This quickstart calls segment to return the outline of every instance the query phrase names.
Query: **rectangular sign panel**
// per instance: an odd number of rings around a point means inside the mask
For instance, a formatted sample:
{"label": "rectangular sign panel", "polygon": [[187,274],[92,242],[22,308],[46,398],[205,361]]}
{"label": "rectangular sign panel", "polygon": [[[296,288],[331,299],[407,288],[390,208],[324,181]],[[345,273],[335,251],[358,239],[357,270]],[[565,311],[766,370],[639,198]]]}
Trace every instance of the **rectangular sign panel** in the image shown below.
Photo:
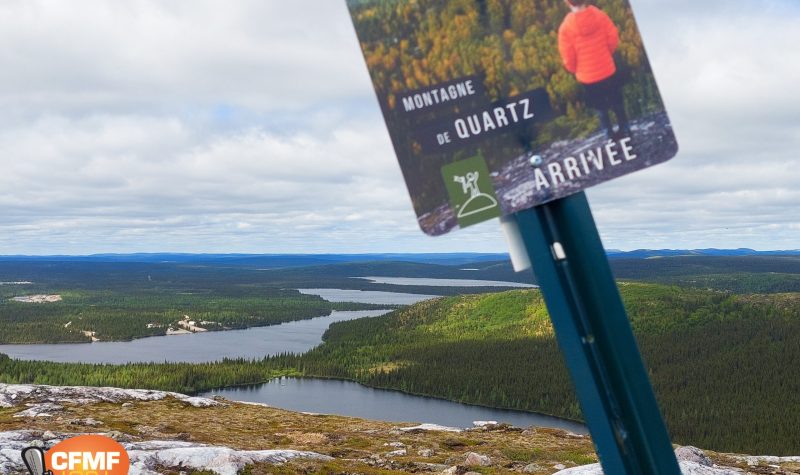
{"label": "rectangular sign panel", "polygon": [[677,143],[659,93],[628,0],[346,0],[422,231],[434,236],[571,195],[586,188],[668,160],[677,153]]}

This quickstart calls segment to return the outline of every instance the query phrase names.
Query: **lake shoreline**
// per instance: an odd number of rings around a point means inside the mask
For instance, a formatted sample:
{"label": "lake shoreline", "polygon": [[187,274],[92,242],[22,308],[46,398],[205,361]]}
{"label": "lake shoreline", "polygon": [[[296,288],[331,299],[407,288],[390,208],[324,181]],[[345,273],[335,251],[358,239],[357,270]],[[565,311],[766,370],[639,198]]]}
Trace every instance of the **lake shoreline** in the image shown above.
{"label": "lake shoreline", "polygon": [[[572,429],[562,429],[581,435],[588,435],[588,430],[584,421],[576,420],[536,411],[491,406],[448,399],[440,396],[416,393],[394,388],[375,386],[369,385],[353,379],[310,375],[288,375],[275,377],[263,382],[233,385],[192,393],[191,396],[210,398],[217,396],[240,403],[254,403],[265,404],[271,407],[297,412],[315,412],[313,411],[303,411],[292,408],[286,408],[273,404],[254,401],[247,401],[239,399],[234,399],[227,395],[221,395],[216,393],[230,389],[234,390],[246,388],[256,388],[285,379],[291,380],[320,381],[351,383],[367,389],[402,395],[410,397],[436,401],[472,408],[503,412],[519,415],[540,417],[560,422],[572,427]],[[372,418],[335,413],[323,413],[327,415],[338,415],[348,417]],[[390,422],[404,422],[402,421],[386,421]],[[419,421],[423,423],[432,421]]]}
{"label": "lake shoreline", "polygon": [[388,387],[374,386],[353,379],[322,376],[302,375],[287,375],[273,378],[269,380],[255,383],[246,383],[213,388],[210,390],[191,393],[188,395],[200,397],[204,394],[208,394],[217,390],[241,388],[251,386],[259,386],[277,380],[284,378],[301,379],[308,379],[350,382],[372,389],[394,392],[411,396],[420,397],[456,403],[468,406],[482,408],[524,413],[550,417],[572,423],[585,424],[582,420],[571,419],[542,412],[500,407],[489,406],[481,404],[465,402],[453,400],[438,396],[421,393],[417,393]]}
{"label": "lake shoreline", "polygon": [[[209,329],[205,329],[205,331],[191,331],[187,330],[171,332],[166,332],[162,334],[139,336],[129,339],[112,339],[108,340],[98,339],[87,341],[34,342],[16,343],[0,343],[0,347],[18,347],[22,346],[39,345],[57,346],[62,345],[90,345],[98,343],[128,343],[155,338],[176,337],[182,337],[205,333],[223,333],[263,328],[273,327],[295,322],[306,321],[321,318],[331,317],[335,312],[362,311],[384,311],[387,313],[396,309],[375,308],[377,309],[349,310],[331,310],[328,314],[312,316],[297,319],[278,322],[271,322],[259,325],[255,325],[239,328]],[[0,353],[4,352],[0,348]]]}
{"label": "lake shoreline", "polygon": [[[89,341],[76,341],[42,342],[10,343],[0,343],[0,346],[18,346],[41,345],[50,345],[54,346],[63,345],[90,345],[98,343],[127,343],[154,338],[169,337],[180,337],[203,333],[221,333],[237,331],[244,331],[252,329],[269,327],[283,325],[283,324],[320,318],[329,317],[338,310],[333,310],[326,315],[313,316],[299,319],[280,322],[267,323],[262,325],[256,325],[239,328],[209,329],[202,331],[179,330],[162,334],[139,336],[129,339],[112,339],[108,340],[96,339]],[[379,309],[389,312],[393,310]]]}
{"label": "lake shoreline", "polygon": [[220,363],[226,359],[258,360],[283,353],[303,354],[322,343],[321,337],[332,323],[359,318],[372,318],[390,313],[393,309],[373,310],[334,310],[327,315],[269,325],[223,331],[202,332],[183,335],[170,336],[162,335],[117,342],[108,341],[72,343],[0,345],[0,353],[20,361],[41,361],[45,362],[123,365],[130,363],[166,363],[205,364]]}

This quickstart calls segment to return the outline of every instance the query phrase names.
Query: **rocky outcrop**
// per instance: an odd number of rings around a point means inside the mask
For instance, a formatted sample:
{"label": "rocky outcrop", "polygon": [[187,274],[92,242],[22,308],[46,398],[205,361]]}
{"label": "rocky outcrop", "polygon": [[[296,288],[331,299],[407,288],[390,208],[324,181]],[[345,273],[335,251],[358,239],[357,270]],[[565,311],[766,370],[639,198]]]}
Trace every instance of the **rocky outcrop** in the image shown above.
{"label": "rocky outcrop", "polygon": [[685,446],[675,449],[676,458],[680,461],[684,461],[693,462],[703,466],[712,467],[714,465],[711,459],[699,448],[691,446]]}
{"label": "rocky outcrop", "polygon": [[491,466],[492,462],[491,458],[485,455],[474,452],[468,452],[465,456],[464,460],[463,465],[470,466]]}
{"label": "rocky outcrop", "polygon": [[[329,457],[314,452],[291,450],[238,451],[231,448],[177,441],[148,441],[144,442],[122,443],[128,452],[131,462],[130,475],[158,475],[160,467],[179,467],[183,469],[204,470],[211,471],[219,475],[235,475],[246,466],[255,463],[264,463],[281,464],[295,459],[318,460],[333,460]],[[44,434],[39,431],[13,431],[0,433],[0,473],[25,473],[20,453],[23,448],[33,445],[43,445]],[[50,446],[77,434],[51,434],[47,443]]]}
{"label": "rocky outcrop", "polygon": [[57,386],[0,384],[0,407],[9,408],[24,405],[29,408],[17,415],[28,417],[46,417],[61,409],[60,404],[65,403],[81,404],[108,403],[121,403],[133,401],[154,401],[173,398],[196,407],[207,407],[223,405],[219,402],[208,398],[193,397],[177,393],[160,391],[111,388],[79,387],[61,387]]}
{"label": "rocky outcrop", "polygon": [[[326,469],[331,458],[343,473],[357,473],[377,469],[406,473],[453,473],[459,475],[481,472],[577,475],[603,473],[598,464],[574,468],[576,458],[562,456],[567,453],[591,459],[593,448],[589,437],[555,429],[537,428],[522,429],[489,421],[477,422],[465,429],[432,424],[404,425],[324,415],[310,416],[268,407],[159,391],[0,384],[0,414],[5,432],[0,432],[0,473],[24,473],[20,453],[22,448],[33,445],[50,447],[70,437],[87,433],[101,433],[121,443],[130,453],[132,464],[131,474],[147,475],[198,470],[224,475],[238,473],[246,467],[256,465],[254,471],[270,470],[269,464],[287,464],[282,471],[310,473]],[[762,457],[705,452],[694,447],[682,447],[676,450],[683,473],[692,475],[767,474],[797,473],[800,457]]]}
{"label": "rocky outcrop", "polygon": [[[693,462],[685,462],[680,462],[681,471],[683,475],[742,475],[741,471],[735,469],[731,469],[707,467]],[[584,466],[558,471],[555,475],[602,475],[604,472],[597,463],[592,465]]]}
{"label": "rocky outcrop", "polygon": [[768,465],[793,464],[800,464],[800,456],[788,456],[784,457],[772,456],[760,456],[738,455],[731,455],[731,457],[750,466]]}
{"label": "rocky outcrop", "polygon": [[399,428],[398,430],[401,432],[411,433],[428,432],[428,431],[435,432],[462,432],[464,429],[438,425],[436,424],[425,423],[415,426],[411,427]]}
{"label": "rocky outcrop", "polygon": [[136,444],[123,444],[128,452],[131,459],[131,466],[130,475],[158,475],[156,468],[161,467],[179,467],[187,469],[205,470],[214,472],[220,475],[235,475],[247,465],[258,463],[282,464],[297,459],[326,460],[332,460],[332,457],[309,451],[281,450],[238,451],[230,448],[171,441],[150,441]]}
{"label": "rocky outcrop", "polygon": [[[678,459],[681,471],[683,475],[742,475],[742,471],[735,468],[715,466],[711,460],[703,451],[694,447],[688,446],[686,447],[680,447],[674,451]],[[559,471],[554,475],[603,475],[603,470],[599,464],[593,464]]]}

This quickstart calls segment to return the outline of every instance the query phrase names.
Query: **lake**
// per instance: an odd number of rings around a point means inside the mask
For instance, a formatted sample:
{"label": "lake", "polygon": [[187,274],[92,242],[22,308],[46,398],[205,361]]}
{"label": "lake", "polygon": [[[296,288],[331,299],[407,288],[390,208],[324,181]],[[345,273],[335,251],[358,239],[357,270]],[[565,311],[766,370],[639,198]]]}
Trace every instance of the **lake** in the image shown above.
{"label": "lake", "polygon": [[[259,358],[284,352],[302,353],[320,344],[322,335],[331,323],[386,314],[387,310],[335,311],[328,316],[251,329],[144,338],[128,342],[97,342],[89,344],[27,345],[0,345],[0,352],[17,359],[120,364],[128,362],[207,362],[230,358]],[[295,411],[326,413],[388,421],[407,421],[426,422],[458,427],[470,427],[473,421],[486,420],[505,422],[522,427],[533,425],[565,429],[577,433],[586,433],[584,426],[578,423],[526,412],[500,410],[405,394],[398,392],[368,388],[357,383],[333,380],[285,378],[260,385],[212,390],[204,396],[220,395],[232,400],[263,403]],[[332,302],[358,302],[391,305],[416,303],[436,296],[387,292],[329,289],[301,289],[302,293],[318,295]]]}
{"label": "lake", "polygon": [[410,305],[424,300],[439,297],[435,295],[412,294],[380,291],[348,290],[336,289],[298,289],[302,294],[318,295],[331,302],[350,302],[365,303],[387,305]]}
{"label": "lake", "polygon": [[373,283],[387,284],[404,286],[465,287],[494,287],[517,288],[538,288],[538,286],[532,284],[513,282],[466,279],[450,279],[428,278],[387,277],[371,277],[353,277],[355,278],[367,280]]}
{"label": "lake", "polygon": [[410,395],[395,391],[370,388],[353,382],[310,378],[280,378],[261,385],[246,386],[213,390],[199,395],[207,397],[218,395],[231,400],[260,403],[289,410],[326,414],[332,414],[394,422],[432,423],[453,427],[472,427],[474,421],[489,421],[506,422],[518,427],[536,426],[562,429],[581,434],[587,434],[585,426],[579,423],[529,412],[503,410],[463,404],[439,399]]}
{"label": "lake", "polygon": [[216,361],[226,358],[260,358],[285,352],[302,353],[321,343],[321,337],[331,323],[385,314],[387,310],[370,310],[366,311],[335,311],[329,316],[290,322],[277,325],[238,330],[152,337],[125,342],[102,342],[73,344],[0,345],[0,352],[17,359],[66,362],[106,363],[121,364],[128,362],[205,362]]}
{"label": "lake", "polygon": [[[62,362],[106,363],[121,364],[132,362],[190,362],[194,363],[218,361],[224,358],[256,358],[288,352],[302,353],[320,344],[322,336],[331,323],[386,314],[389,310],[369,310],[365,311],[335,311],[327,316],[250,329],[151,337],[125,342],[104,342],[65,344],[0,345],[0,352],[17,359]],[[353,302],[392,305],[408,305],[437,296],[386,292],[330,289],[301,289],[302,293],[318,295],[331,302]]]}

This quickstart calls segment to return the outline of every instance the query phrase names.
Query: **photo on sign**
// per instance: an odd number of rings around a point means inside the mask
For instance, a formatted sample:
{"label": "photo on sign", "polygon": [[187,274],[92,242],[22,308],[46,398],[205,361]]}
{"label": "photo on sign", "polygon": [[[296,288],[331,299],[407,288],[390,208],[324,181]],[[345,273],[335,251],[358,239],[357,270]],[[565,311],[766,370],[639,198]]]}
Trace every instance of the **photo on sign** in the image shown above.
{"label": "photo on sign", "polygon": [[[586,188],[668,160],[677,154],[677,145],[628,0],[346,0],[421,228],[432,236],[542,204],[580,191]],[[497,205],[466,216],[459,206],[473,196],[488,207],[494,199]]]}

